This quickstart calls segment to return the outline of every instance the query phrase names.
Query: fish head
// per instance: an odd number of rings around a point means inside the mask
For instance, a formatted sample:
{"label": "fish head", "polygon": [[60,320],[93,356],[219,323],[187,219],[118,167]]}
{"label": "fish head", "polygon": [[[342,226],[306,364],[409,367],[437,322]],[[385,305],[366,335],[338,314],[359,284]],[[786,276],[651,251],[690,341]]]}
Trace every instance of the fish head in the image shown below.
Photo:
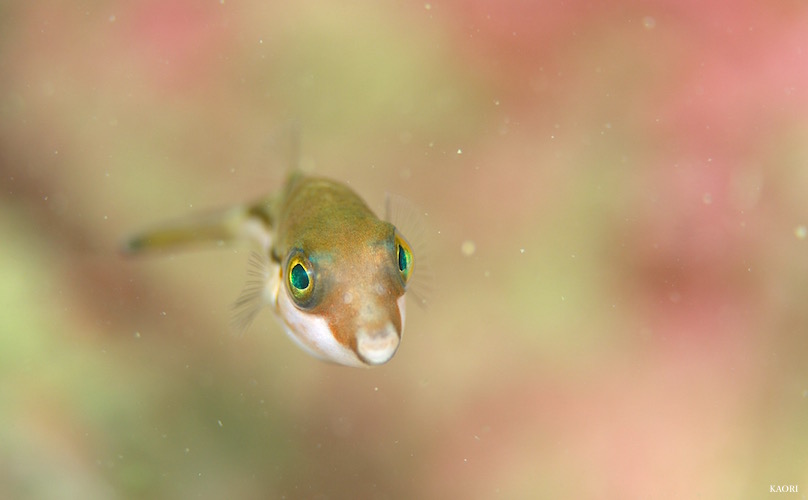
{"label": "fish head", "polygon": [[405,319],[405,291],[414,267],[414,260],[410,246],[392,224],[376,219],[361,225],[354,224],[342,228],[337,225],[325,232],[320,231],[317,238],[303,239],[289,249],[281,265],[281,284],[277,300],[277,312],[283,320],[291,337],[306,350],[322,359],[349,366],[373,366],[387,363],[396,352],[401,340]]}

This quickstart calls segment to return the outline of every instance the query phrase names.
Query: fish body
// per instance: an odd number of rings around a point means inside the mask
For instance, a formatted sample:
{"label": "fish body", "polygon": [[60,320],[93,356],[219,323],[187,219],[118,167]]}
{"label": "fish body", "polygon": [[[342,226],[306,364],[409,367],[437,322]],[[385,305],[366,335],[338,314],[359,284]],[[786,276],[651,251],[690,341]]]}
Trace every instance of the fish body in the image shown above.
{"label": "fish body", "polygon": [[234,327],[238,330],[245,329],[264,305],[270,305],[291,338],[306,351],[321,359],[349,366],[371,366],[385,363],[393,357],[400,343],[405,321],[405,294],[415,263],[409,243],[393,224],[378,218],[358,195],[345,185],[329,179],[293,173],[279,193],[253,202],[141,234],[129,240],[126,248],[131,252],[173,248],[204,242],[227,242],[247,239],[256,243],[259,250],[251,259],[251,279],[235,303]]}

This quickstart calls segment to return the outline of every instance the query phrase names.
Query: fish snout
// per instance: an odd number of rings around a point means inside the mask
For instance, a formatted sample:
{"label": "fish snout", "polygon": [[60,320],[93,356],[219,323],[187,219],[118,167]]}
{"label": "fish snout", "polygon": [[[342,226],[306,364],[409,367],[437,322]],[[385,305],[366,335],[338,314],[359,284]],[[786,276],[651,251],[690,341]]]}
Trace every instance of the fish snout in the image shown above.
{"label": "fish snout", "polygon": [[369,331],[363,328],[358,331],[357,336],[357,353],[360,359],[369,365],[379,365],[388,362],[396,352],[400,342],[400,336],[397,330],[391,323],[387,323],[383,328],[376,330]]}

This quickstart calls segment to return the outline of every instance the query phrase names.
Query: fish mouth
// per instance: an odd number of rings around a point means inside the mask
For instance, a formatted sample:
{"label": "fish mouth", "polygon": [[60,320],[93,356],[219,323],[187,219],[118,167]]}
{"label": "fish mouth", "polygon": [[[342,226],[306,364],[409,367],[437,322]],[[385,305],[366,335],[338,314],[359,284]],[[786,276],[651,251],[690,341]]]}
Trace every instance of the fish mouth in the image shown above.
{"label": "fish mouth", "polygon": [[380,365],[386,363],[393,357],[397,350],[400,343],[400,337],[393,325],[388,323],[383,329],[368,332],[367,330],[361,329],[357,334],[357,346],[356,351],[359,358],[365,363],[369,365]]}

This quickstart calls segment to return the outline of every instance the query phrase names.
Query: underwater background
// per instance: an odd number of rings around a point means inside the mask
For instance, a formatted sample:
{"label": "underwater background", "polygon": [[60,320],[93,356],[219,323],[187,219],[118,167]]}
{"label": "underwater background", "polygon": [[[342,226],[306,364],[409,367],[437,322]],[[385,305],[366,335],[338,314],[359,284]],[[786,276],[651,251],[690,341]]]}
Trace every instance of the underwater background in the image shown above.
{"label": "underwater background", "polygon": [[[808,6],[804,2],[588,1],[190,1],[43,1],[0,4],[0,497],[17,499],[220,498],[760,498],[774,486],[795,486],[802,499],[808,490]],[[432,284],[424,309],[410,299],[404,339],[394,360],[368,371],[321,363],[294,346],[267,309],[243,336],[229,334],[230,306],[246,280],[248,245],[128,259],[118,252],[125,237],[154,223],[254,199],[279,188],[291,165],[280,138],[292,122],[300,131],[302,169],[348,183],[381,215],[386,192],[402,195],[417,208],[416,266],[428,261]]]}

